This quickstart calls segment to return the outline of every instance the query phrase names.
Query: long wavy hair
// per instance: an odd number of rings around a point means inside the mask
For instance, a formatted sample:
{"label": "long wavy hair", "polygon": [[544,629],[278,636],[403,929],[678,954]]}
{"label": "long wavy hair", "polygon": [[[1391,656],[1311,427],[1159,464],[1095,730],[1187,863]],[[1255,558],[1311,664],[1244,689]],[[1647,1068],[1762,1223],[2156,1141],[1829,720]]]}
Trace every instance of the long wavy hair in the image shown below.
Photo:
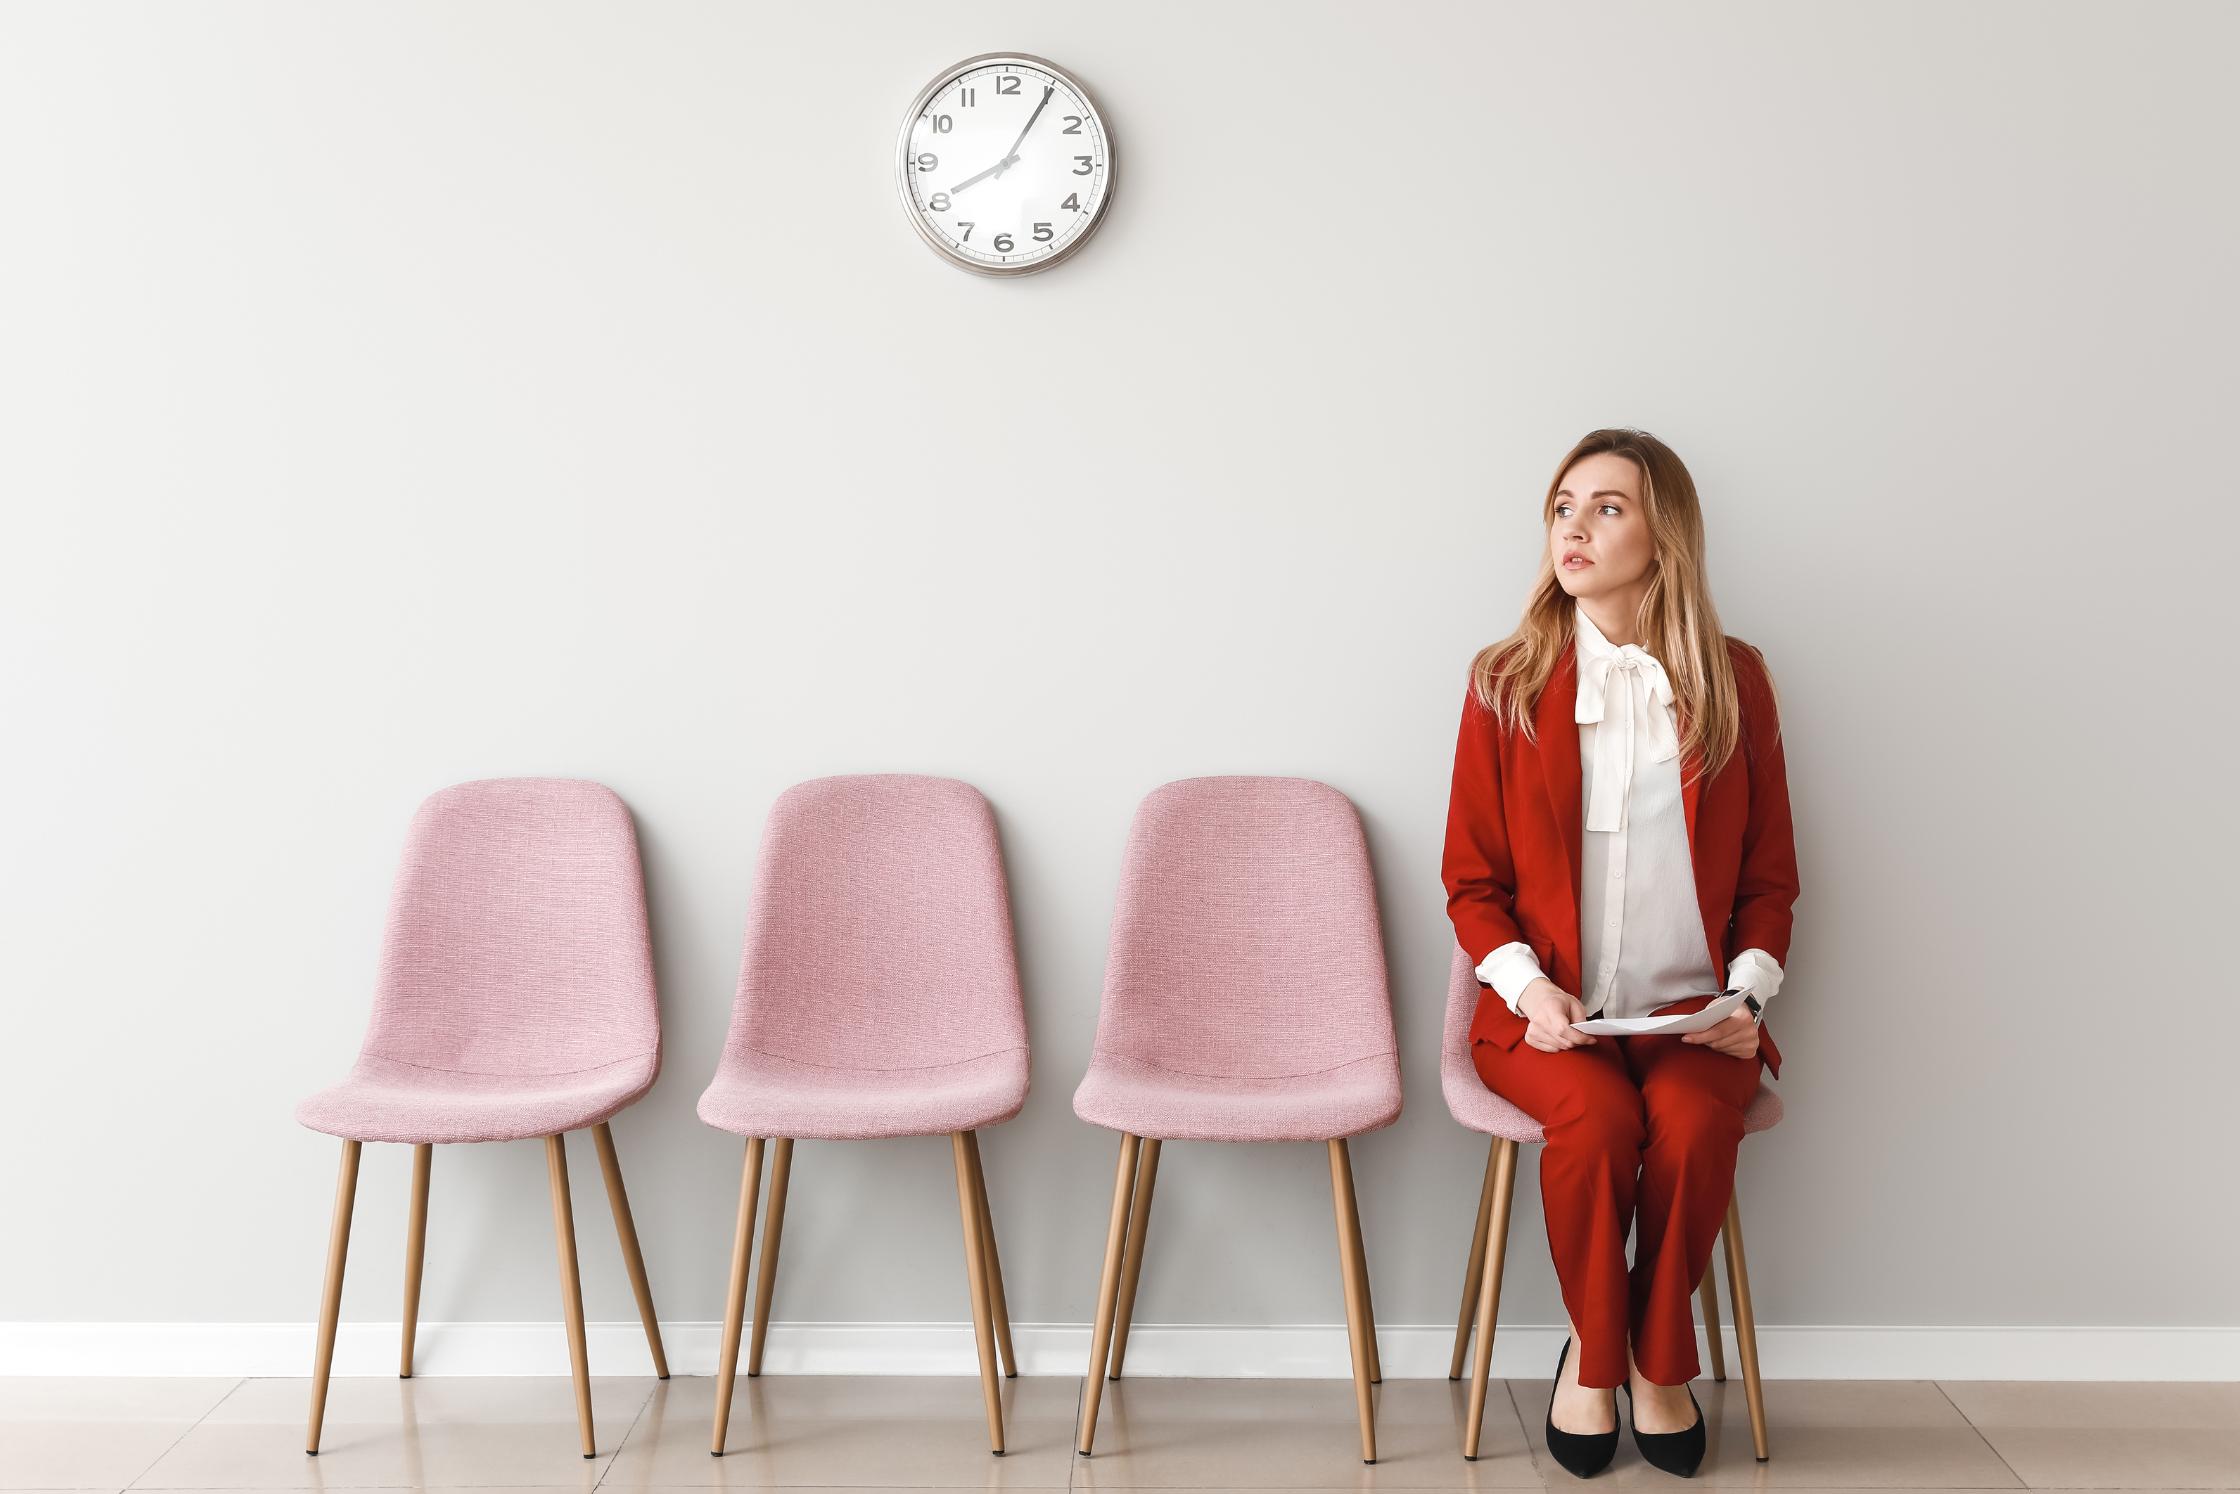
{"label": "long wavy hair", "polygon": [[1545,537],[1564,477],[1580,459],[1611,452],[1631,460],[1642,475],[1642,500],[1653,540],[1649,584],[1633,629],[1642,646],[1663,665],[1676,696],[1681,762],[1697,762],[1699,777],[1716,776],[1740,742],[1741,696],[1728,643],[1739,644],[1755,662],[1770,693],[1773,681],[1757,648],[1723,633],[1706,577],[1703,517],[1696,487],[1684,463],[1665,443],[1643,430],[1610,427],[1588,433],[1557,465],[1543,501],[1541,558],[1535,581],[1515,632],[1478,652],[1471,668],[1475,698],[1505,728],[1535,738],[1534,710],[1574,632],[1575,601],[1559,583]]}

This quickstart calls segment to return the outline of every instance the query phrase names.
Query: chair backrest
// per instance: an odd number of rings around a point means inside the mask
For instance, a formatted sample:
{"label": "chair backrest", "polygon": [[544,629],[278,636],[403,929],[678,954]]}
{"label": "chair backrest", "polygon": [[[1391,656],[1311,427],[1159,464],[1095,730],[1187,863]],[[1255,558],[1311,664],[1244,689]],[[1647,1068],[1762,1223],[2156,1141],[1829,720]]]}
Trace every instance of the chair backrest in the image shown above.
{"label": "chair backrest", "polygon": [[1395,1050],[1394,1031],[1373,878],[1360,819],[1349,799],[1326,783],[1292,777],[1212,776],[1169,782],[1146,795],[1135,814],[1124,854],[1096,1041],[1097,1051],[1177,1071],[1272,1078],[1315,1072]]}
{"label": "chair backrest", "polygon": [[953,778],[908,773],[827,776],[794,785],[781,794],[768,815],[755,877],[728,1046],[824,1066],[873,1069],[930,1066],[1028,1046],[1004,867],[992,808],[975,787]]}
{"label": "chair backrest", "polygon": [[583,779],[513,778],[460,783],[429,796],[414,815],[391,900],[365,1053],[430,1069],[515,1076],[567,1073],[659,1050],[659,1019],[638,847],[629,811],[611,789]]}
{"label": "chair backrest", "polygon": [[1443,1020],[1440,1064],[1443,1094],[1452,1112],[1460,1101],[1470,1104],[1485,1087],[1471,1060],[1469,1032],[1476,1013],[1481,989],[1474,966],[1458,942],[1453,949],[1450,970],[1450,987]]}

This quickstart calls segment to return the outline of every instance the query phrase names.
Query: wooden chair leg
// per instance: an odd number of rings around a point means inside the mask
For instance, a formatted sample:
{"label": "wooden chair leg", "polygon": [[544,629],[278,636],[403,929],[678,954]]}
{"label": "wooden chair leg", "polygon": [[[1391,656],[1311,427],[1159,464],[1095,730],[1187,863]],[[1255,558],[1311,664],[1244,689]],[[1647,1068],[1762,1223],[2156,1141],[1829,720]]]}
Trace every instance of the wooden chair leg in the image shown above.
{"label": "wooden chair leg", "polygon": [[1370,1384],[1381,1384],[1381,1358],[1375,1326],[1372,1283],[1365,1252],[1365,1233],[1362,1228],[1356,1188],[1355,1190],[1348,1157],[1346,1204],[1351,1218],[1351,1231],[1360,1277],[1360,1289],[1365,1316],[1368,1324],[1367,1353]]}
{"label": "wooden chair leg", "polygon": [[1082,1457],[1091,1455],[1104,1379],[1102,1371],[1108,1360],[1116,1312],[1124,1242],[1128,1231],[1141,1138],[1129,1133],[1121,1133],[1106,1250],[1076,1439],[1077,1451]]}
{"label": "wooden chair leg", "polygon": [[1699,1300],[1706,1334],[1708,1354],[1714,1382],[1724,1382],[1727,1377],[1716,1278],[1716,1268],[1708,1262],[1699,1289]]}
{"label": "wooden chair leg", "polygon": [[980,1203],[973,1181],[973,1166],[966,1132],[951,1133],[965,1260],[991,1449],[999,1457],[1005,1450],[999,1371],[994,1337]]}
{"label": "wooden chair leg", "polygon": [[750,1137],[746,1143],[729,1286],[717,1373],[711,1456],[723,1457],[738,1360],[756,1207],[760,1186],[764,1144],[762,1137]]}
{"label": "wooden chair leg", "polygon": [[413,1373],[416,1330],[423,1269],[425,1234],[432,1154],[432,1144],[415,1144],[411,1199],[409,1207],[405,1263],[405,1281],[399,1378],[410,1378]]}
{"label": "wooden chair leg", "polygon": [[583,1456],[588,1460],[597,1457],[588,1373],[587,1349],[565,1148],[563,1136],[556,1134],[545,1137],[562,1292],[562,1304],[570,1353]]}
{"label": "wooden chair leg", "polygon": [[1494,1195],[1501,1140],[1497,1137],[1490,1140],[1476,1221],[1467,1260],[1448,1378],[1452,1381],[1461,1379],[1476,1305]]}
{"label": "wooden chair leg", "polygon": [[603,1122],[593,1128],[593,1136],[624,1261],[646,1337],[656,1377],[665,1381],[669,1376],[658,1320],[635,1226],[609,1125]]}
{"label": "wooden chair leg", "polygon": [[1123,1272],[1107,1378],[1120,1379],[1132,1322],[1161,1150],[1161,1139],[1147,1137],[1141,1144],[1124,1254]]}
{"label": "wooden chair leg", "polygon": [[1761,1463],[1770,1459],[1769,1443],[1752,1306],[1737,1193],[1730,1200],[1723,1230],[1730,1296],[1735,1317],[1738,1353],[1742,1364],[1756,1459]]}
{"label": "wooden chair leg", "polygon": [[986,1262],[995,1332],[1004,1375],[1014,1379],[1018,1373],[991,1205],[976,1132],[966,1132],[974,1186],[979,1206],[982,1238],[986,1247]]}
{"label": "wooden chair leg", "polygon": [[1353,1366],[1363,1463],[1376,1463],[1374,1403],[1370,1386],[1370,1341],[1374,1331],[1368,1305],[1363,1254],[1360,1245],[1357,1213],[1353,1204],[1353,1184],[1346,1140],[1339,1137],[1328,1142],[1341,1270],[1346,1302],[1349,1342]]}
{"label": "wooden chair leg", "polygon": [[747,1374],[751,1377],[759,1376],[772,1302],[790,1175],[793,1138],[776,1138],[771,1153],[771,1174],[756,1288],[753,1321],[749,1344]]}
{"label": "wooden chair leg", "polygon": [[1485,1406],[1488,1396],[1491,1363],[1518,1156],[1518,1143],[1497,1137],[1495,1144],[1494,1206],[1489,1225],[1477,1303],[1476,1340],[1465,1428],[1464,1456],[1467,1461],[1478,1460]]}
{"label": "wooden chair leg", "polygon": [[330,1237],[317,1340],[306,1440],[306,1453],[316,1457],[319,1447],[337,1325],[362,1142],[344,1139]]}

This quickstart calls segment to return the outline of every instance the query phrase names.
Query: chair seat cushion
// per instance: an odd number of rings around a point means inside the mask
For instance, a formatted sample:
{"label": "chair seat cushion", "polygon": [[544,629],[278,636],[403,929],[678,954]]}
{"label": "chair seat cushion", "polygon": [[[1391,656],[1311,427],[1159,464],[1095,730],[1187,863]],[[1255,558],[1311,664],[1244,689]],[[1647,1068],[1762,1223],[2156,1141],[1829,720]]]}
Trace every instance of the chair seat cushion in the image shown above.
{"label": "chair seat cushion", "polygon": [[[1474,1067],[1450,1051],[1442,1063],[1442,1085],[1447,1105],[1455,1121],[1472,1131],[1521,1143],[1539,1143],[1545,1141],[1541,1122],[1487,1086]],[[1744,1134],[1770,1129],[1781,1120],[1785,1109],[1778,1093],[1761,1077],[1758,1089],[1745,1111]]]}
{"label": "chair seat cushion", "polygon": [[658,1049],[594,1067],[556,1074],[502,1075],[433,1068],[362,1054],[347,1079],[302,1101],[295,1115],[304,1126],[332,1135],[362,1141],[422,1144],[517,1140],[557,1134],[606,1121],[643,1095],[653,1083],[659,1068]]}
{"label": "chair seat cushion", "polygon": [[1006,1048],[947,1064],[894,1068],[835,1067],[790,1059],[752,1049],[728,1048],[713,1081],[698,1103],[697,1112],[706,1123],[741,1136],[833,1140],[930,1135],[983,1128],[1010,1119],[1022,1109],[1028,1087],[1028,1048]]}
{"label": "chair seat cushion", "polygon": [[1397,1053],[1373,1055],[1312,1074],[1250,1077],[1182,1072],[1102,1051],[1095,1053],[1074,1098],[1075,1114],[1092,1124],[1152,1139],[1243,1141],[1327,1140],[1355,1135],[1390,1125],[1400,1114],[1402,1094]]}

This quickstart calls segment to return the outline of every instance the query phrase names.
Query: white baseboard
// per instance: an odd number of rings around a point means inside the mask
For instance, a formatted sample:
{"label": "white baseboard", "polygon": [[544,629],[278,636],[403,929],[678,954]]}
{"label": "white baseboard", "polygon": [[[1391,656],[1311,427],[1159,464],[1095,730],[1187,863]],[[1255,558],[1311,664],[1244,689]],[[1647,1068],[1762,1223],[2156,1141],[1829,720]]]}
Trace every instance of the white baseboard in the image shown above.
{"label": "white baseboard", "polygon": [[[1761,1326],[1758,1330],[1762,1374],[1770,1379],[2240,1380],[2240,1328]],[[316,1335],[310,1323],[0,1323],[0,1376],[303,1376],[309,1372]],[[1343,1326],[1254,1327],[1140,1324],[1131,1333],[1126,1364],[1129,1374],[1223,1378],[1350,1377],[1350,1363]],[[763,1366],[772,1374],[977,1374],[977,1359],[969,1323],[772,1323]],[[419,1330],[416,1372],[425,1375],[565,1375],[570,1367],[559,1323],[424,1323]],[[1085,1371],[1090,1331],[1087,1324],[1016,1324],[1012,1333],[1022,1375],[1078,1376]],[[1451,1325],[1381,1327],[1378,1339],[1384,1373],[1393,1378],[1445,1377],[1451,1357]],[[1496,1337],[1492,1373],[1503,1378],[1545,1378],[1560,1346],[1561,1325],[1502,1325]],[[339,1330],[333,1371],[342,1376],[394,1376],[400,1325],[345,1322]],[[588,1324],[591,1368],[598,1375],[648,1375],[651,1360],[637,1322]],[[710,1375],[716,1367],[721,1326],[711,1321],[663,1324],[665,1348],[673,1374]],[[1731,1323],[1725,1333],[1729,1378],[1741,1375]]]}

